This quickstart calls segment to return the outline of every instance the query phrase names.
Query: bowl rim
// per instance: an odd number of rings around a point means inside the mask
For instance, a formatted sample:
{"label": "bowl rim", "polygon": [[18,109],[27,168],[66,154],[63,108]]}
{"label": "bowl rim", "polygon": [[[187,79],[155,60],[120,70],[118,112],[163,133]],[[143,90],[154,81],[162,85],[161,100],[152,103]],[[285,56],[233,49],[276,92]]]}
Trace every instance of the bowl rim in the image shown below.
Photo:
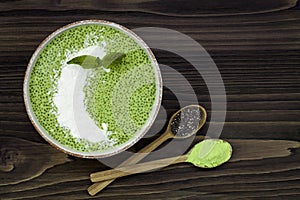
{"label": "bowl rim", "polygon": [[[97,158],[103,158],[115,155],[122,152],[126,150],[138,142],[148,131],[153,124],[158,114],[161,105],[162,99],[163,84],[162,79],[161,72],[157,61],[153,53],[147,44],[137,35],[129,29],[123,26],[116,23],[104,20],[93,19],[91,20],[83,20],[74,22],[61,27],[56,30],[49,35],[41,42],[32,55],[26,69],[23,85],[23,97],[26,111],[32,124],[39,134],[51,145],[57,149],[69,155],[84,158],[96,159]],[[73,149],[61,144],[50,136],[48,132],[39,123],[32,109],[30,104],[29,89],[29,82],[32,69],[40,53],[49,42],[58,35],[67,30],[79,26],[84,25],[88,25],[90,24],[103,25],[118,29],[136,41],[146,52],[151,61],[151,63],[155,73],[156,83],[156,97],[151,111],[150,116],[145,124],[140,131],[140,134],[136,133],[133,137],[123,144],[116,149],[112,148],[113,149],[108,151],[102,152],[81,152]]]}

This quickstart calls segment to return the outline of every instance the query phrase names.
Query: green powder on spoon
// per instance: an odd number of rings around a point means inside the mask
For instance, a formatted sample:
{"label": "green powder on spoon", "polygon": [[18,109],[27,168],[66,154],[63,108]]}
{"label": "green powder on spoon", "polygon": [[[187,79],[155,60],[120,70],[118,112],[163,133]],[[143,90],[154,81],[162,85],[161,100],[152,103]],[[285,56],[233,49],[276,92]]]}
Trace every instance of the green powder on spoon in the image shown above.
{"label": "green powder on spoon", "polygon": [[207,139],[195,145],[189,153],[187,157],[186,163],[187,162],[189,162],[198,167],[205,168],[213,168],[218,166],[228,161],[230,158],[232,154],[232,149],[231,145],[227,142],[223,140],[217,139]]}

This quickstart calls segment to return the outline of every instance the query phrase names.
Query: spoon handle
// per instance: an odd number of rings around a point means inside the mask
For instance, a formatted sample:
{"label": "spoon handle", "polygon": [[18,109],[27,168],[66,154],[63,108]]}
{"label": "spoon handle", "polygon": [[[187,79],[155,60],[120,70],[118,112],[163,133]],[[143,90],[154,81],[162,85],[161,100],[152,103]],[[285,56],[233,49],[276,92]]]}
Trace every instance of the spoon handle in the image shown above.
{"label": "spoon handle", "polygon": [[[173,135],[168,131],[167,131],[164,133],[158,138],[154,141],[148,145],[146,146],[137,153],[133,155],[118,166],[122,166],[135,164],[137,163],[148,155],[148,153],[153,151],[154,150],[164,142],[169,139],[173,137]],[[95,195],[111,183],[116,179],[114,179],[109,180],[108,178],[108,180],[101,182],[99,182],[95,183],[88,188],[88,193],[93,196]]]}
{"label": "spoon handle", "polygon": [[186,155],[181,155],[183,156],[180,156],[169,158],[162,159],[143,163],[134,165],[129,165],[109,170],[99,172],[95,173],[92,173],[90,177],[92,182],[104,181],[126,176],[133,174],[135,174],[152,170],[160,168],[165,165],[181,163],[186,161],[187,157]]}
{"label": "spoon handle", "polygon": [[144,158],[151,152],[154,150],[163,143],[167,140],[173,137],[173,136],[170,132],[166,132],[163,134],[154,141],[148,145],[147,145],[139,151],[137,151],[139,152],[134,154],[120,165],[121,166],[135,164],[137,163]]}

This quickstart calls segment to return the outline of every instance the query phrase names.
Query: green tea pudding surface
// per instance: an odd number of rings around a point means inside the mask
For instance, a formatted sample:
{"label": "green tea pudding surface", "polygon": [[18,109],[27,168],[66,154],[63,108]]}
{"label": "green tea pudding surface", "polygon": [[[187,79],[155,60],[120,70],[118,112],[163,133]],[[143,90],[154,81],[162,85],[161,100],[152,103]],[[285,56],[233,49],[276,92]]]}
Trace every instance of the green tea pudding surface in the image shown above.
{"label": "green tea pudding surface", "polygon": [[[135,136],[138,131],[146,124],[154,107],[154,103],[157,97],[157,80],[151,59],[144,48],[139,45],[134,39],[122,31],[110,26],[95,24],[87,24],[73,27],[62,32],[53,38],[40,52],[32,68],[29,79],[29,97],[32,110],[38,122],[49,135],[53,139],[62,145],[79,152],[99,152],[109,150],[124,144]],[[101,67],[86,69],[76,64],[66,64],[69,60],[82,55],[89,55],[102,58],[110,52],[121,52],[125,54],[121,61],[107,68]]]}

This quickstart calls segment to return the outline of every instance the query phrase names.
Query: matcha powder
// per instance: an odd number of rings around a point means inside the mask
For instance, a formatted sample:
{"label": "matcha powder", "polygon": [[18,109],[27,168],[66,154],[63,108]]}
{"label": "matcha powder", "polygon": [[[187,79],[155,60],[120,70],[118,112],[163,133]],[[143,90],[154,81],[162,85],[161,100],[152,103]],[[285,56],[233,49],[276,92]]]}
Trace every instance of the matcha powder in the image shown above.
{"label": "matcha powder", "polygon": [[196,166],[204,168],[212,168],[218,166],[223,163],[227,162],[230,158],[232,153],[232,149],[231,145],[227,142],[223,140],[213,139],[207,139],[195,145],[191,151],[188,155],[187,162],[189,162]]}

